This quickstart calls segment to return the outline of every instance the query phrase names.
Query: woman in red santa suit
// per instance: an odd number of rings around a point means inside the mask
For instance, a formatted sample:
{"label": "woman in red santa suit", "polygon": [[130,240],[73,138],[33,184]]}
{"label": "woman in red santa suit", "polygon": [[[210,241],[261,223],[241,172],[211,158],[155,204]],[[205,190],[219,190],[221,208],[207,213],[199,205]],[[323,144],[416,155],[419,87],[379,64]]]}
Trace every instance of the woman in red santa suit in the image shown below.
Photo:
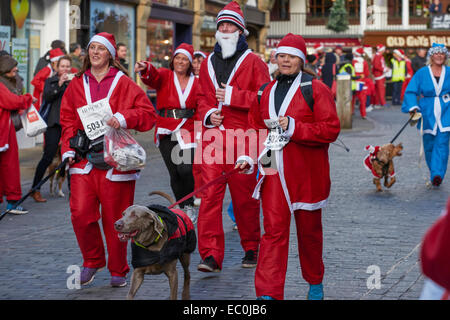
{"label": "woman in red santa suit", "polygon": [[[278,44],[276,57],[281,75],[266,86],[262,94],[260,104],[253,104],[249,116],[250,125],[255,128],[268,130],[269,134],[264,144],[265,148],[258,158],[258,166],[261,176],[252,197],[261,198],[264,222],[263,223],[265,232],[261,239],[260,250],[255,276],[255,284],[256,294],[259,299],[283,299],[289,249],[289,235],[291,216],[294,215],[297,231],[298,249],[303,278],[310,284],[308,299],[323,299],[323,289],[322,282],[324,271],[322,256],[322,230],[321,213],[327,202],[330,190],[330,183],[328,152],[329,143],[336,140],[340,131],[340,125],[331,91],[325,84],[309,75],[305,75],[306,46],[303,37],[289,33]],[[313,108],[308,105],[303,94],[302,86],[312,86]],[[241,156],[236,166],[245,169],[248,164]],[[254,170],[251,162],[251,168],[244,171],[246,173]]]}
{"label": "woman in red santa suit", "polygon": [[383,55],[385,51],[386,47],[380,43],[377,47],[377,51],[373,58],[372,63],[372,72],[374,77],[375,83],[375,93],[376,99],[374,103],[380,106],[386,106],[385,91],[385,75],[386,67],[385,60]]}
{"label": "woman in red santa suit", "polygon": [[59,59],[65,55],[63,51],[59,48],[50,50],[50,63],[36,74],[30,83],[34,86],[33,96],[37,99],[35,106],[39,111],[42,101],[42,97],[46,80],[54,75],[57,68],[57,63]]}
{"label": "woman in red santa suit", "polygon": [[[133,171],[122,172],[108,166],[103,160],[103,136],[108,126],[115,128],[134,129],[140,131],[148,131],[155,125],[156,114],[152,105],[144,91],[129,78],[125,69],[119,64],[116,54],[116,43],[113,35],[104,32],[93,36],[88,45],[88,54],[80,71],[70,83],[62,99],[60,115],[60,121],[62,129],[62,148],[63,160],[68,159],[71,177],[71,193],[70,202],[72,223],[84,261],[80,281],[83,286],[93,280],[95,273],[106,265],[105,252],[98,220],[101,218],[108,251],[108,268],[111,275],[111,286],[116,287],[126,286],[126,275],[129,270],[127,262],[127,243],[119,240],[114,228],[114,222],[121,218],[122,212],[129,206],[133,204],[134,198],[135,181],[139,176],[139,172]],[[76,148],[72,141],[89,141],[86,148]]]}
{"label": "woman in red santa suit", "polygon": [[[194,117],[197,105],[196,101],[198,80],[194,75],[192,65],[194,54],[193,46],[183,43],[175,50],[169,69],[164,68],[156,69],[151,63],[144,61],[136,63],[135,71],[140,73],[143,82],[157,91],[157,108],[159,115],[155,131],[155,142],[159,147],[170,176],[170,185],[177,201],[194,191],[194,179],[192,169],[196,144],[194,138]],[[191,198],[182,202],[180,206],[195,224],[197,217],[193,207],[195,199]]]}
{"label": "woman in red santa suit", "polygon": [[399,50],[402,55],[402,56],[406,63],[406,70],[405,81],[403,82],[401,94],[401,100],[403,100],[406,89],[414,73],[412,66],[412,62],[411,61],[402,49],[399,49]]}
{"label": "woman in red santa suit", "polygon": [[366,109],[368,90],[369,89],[366,83],[366,79],[370,77],[370,72],[368,63],[363,58],[364,53],[364,49],[361,47],[354,51],[354,58],[352,62],[353,66],[355,69],[355,74],[358,79],[356,82],[357,87],[352,99],[352,113],[354,110],[356,99],[358,99],[360,103],[359,108],[362,119],[366,119]]}

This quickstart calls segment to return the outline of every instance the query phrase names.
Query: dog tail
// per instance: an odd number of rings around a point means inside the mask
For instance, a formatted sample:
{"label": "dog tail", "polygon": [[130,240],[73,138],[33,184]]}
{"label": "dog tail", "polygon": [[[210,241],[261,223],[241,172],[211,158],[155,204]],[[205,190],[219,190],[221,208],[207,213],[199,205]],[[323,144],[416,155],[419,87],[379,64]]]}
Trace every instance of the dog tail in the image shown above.
{"label": "dog tail", "polygon": [[174,204],[175,202],[174,198],[173,198],[168,194],[164,192],[160,191],[153,191],[149,193],[150,197],[152,195],[159,195],[163,197],[169,201],[171,203],[169,204]]}

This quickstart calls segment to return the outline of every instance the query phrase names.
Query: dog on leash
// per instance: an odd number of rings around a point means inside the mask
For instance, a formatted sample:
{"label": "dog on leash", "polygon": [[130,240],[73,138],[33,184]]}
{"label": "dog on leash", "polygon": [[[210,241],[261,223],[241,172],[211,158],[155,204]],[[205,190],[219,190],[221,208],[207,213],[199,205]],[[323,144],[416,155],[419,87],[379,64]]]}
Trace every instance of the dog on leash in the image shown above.
{"label": "dog on leash", "polygon": [[[55,174],[50,177],[50,195],[55,196],[56,188],[57,186],[57,195],[60,197],[65,197],[65,195],[62,190],[62,187],[65,180],[66,179],[65,168],[60,168],[62,169],[58,170]],[[62,161],[61,150],[61,145],[59,145],[56,154],[48,168],[47,171],[49,173],[53,171],[60,165]],[[56,178],[56,182],[55,184],[55,180]]]}
{"label": "dog on leash", "polygon": [[373,177],[373,183],[375,184],[377,192],[382,192],[381,184],[380,180],[384,178],[384,186],[389,188],[396,182],[393,159],[396,156],[401,156],[403,148],[402,143],[395,145],[390,143],[382,146],[374,146],[368,145],[365,149],[371,153],[365,157],[364,161],[364,165],[366,169],[372,173]]}
{"label": "dog on leash", "polygon": [[[123,212],[123,217],[115,222],[114,226],[120,240],[125,241],[132,239],[131,247],[132,251],[132,264],[134,269],[132,275],[130,288],[127,297],[128,301],[134,298],[144,279],[144,274],[159,274],[163,273],[168,277],[170,289],[170,300],[177,300],[178,282],[177,261],[180,261],[184,271],[184,282],[182,294],[182,300],[190,300],[190,273],[189,269],[190,259],[190,254],[195,250],[197,241],[193,223],[183,211],[177,208],[172,209],[159,205],[142,206],[138,205],[132,205]],[[162,192],[157,191],[150,193],[163,196],[172,203],[176,202],[168,195]]]}

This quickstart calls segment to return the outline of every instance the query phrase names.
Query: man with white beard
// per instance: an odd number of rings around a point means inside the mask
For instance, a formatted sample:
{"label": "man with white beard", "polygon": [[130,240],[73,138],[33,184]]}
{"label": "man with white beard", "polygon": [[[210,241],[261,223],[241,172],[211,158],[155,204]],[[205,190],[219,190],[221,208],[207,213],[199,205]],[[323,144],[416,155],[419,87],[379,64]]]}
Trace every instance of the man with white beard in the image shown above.
{"label": "man with white beard", "polygon": [[[199,146],[202,150],[202,173],[204,181],[210,181],[234,169],[237,154],[245,154],[237,151],[244,144],[248,150],[249,138],[243,144],[231,132],[240,132],[245,133],[248,128],[248,114],[251,104],[257,103],[257,92],[262,85],[270,81],[267,65],[249,49],[245,38],[248,34],[242,12],[238,4],[233,0],[218,13],[217,20],[216,44],[214,50],[202,64],[200,71],[200,88],[198,96],[198,115],[204,125],[203,141]],[[197,269],[204,272],[220,272],[224,257],[224,234],[222,222],[222,205],[227,183],[231,194],[236,222],[245,256],[242,261],[242,267],[256,267],[260,238],[260,202],[252,198],[256,183],[256,169],[249,175],[236,174],[229,176],[227,180],[206,189],[202,196],[198,220],[198,248],[202,260]],[[252,140],[253,147],[258,143]]]}

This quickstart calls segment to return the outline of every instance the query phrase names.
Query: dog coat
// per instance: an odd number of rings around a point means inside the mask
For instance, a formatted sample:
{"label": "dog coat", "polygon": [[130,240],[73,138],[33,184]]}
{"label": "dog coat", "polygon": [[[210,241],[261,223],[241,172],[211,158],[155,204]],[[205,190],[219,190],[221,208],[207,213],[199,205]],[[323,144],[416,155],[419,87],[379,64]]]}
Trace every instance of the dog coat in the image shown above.
{"label": "dog coat", "polygon": [[[373,167],[373,161],[377,159],[377,154],[380,149],[380,146],[373,146],[369,145],[365,147],[366,150],[370,152],[370,154],[365,157],[363,162],[364,166],[367,170],[371,172],[374,177],[379,179],[383,178],[377,174]],[[394,171],[388,176],[391,177],[395,176],[395,172]]]}
{"label": "dog coat", "polygon": [[132,256],[132,264],[133,268],[145,267],[156,263],[163,264],[176,259],[180,258],[183,253],[191,253],[195,250],[197,241],[194,226],[192,222],[186,214],[181,209],[173,209],[171,210],[164,206],[158,205],[149,205],[148,208],[156,213],[166,224],[169,237],[167,242],[159,252],[155,251],[151,251],[139,246],[133,241],[131,242]]}

